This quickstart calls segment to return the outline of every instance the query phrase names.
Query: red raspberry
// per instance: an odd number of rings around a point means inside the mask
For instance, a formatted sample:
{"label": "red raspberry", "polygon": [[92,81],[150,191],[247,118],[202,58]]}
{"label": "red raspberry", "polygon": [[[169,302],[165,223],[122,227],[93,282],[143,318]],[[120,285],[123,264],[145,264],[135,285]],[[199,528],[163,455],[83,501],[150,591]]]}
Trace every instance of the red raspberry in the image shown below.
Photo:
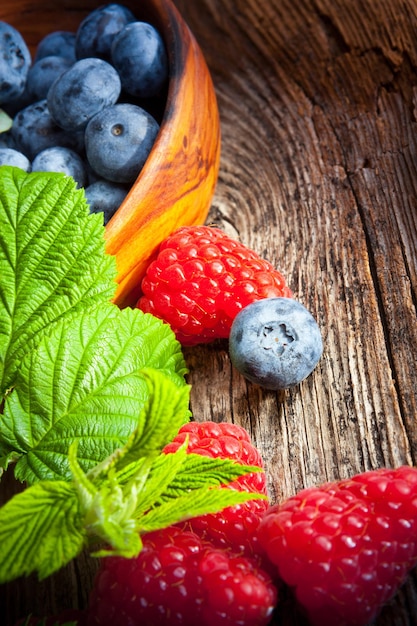
{"label": "red raspberry", "polygon": [[264,626],[269,622],[277,600],[277,592],[268,575],[247,559],[235,556],[224,550],[218,550],[192,532],[184,532],[174,527],[144,535],[144,547],[137,558],[108,557],[104,560],[96,578],[90,599],[88,626],[197,626]]}
{"label": "red raspberry", "polygon": [[[219,514],[208,514],[190,519],[181,526],[192,530],[218,547],[231,549],[236,553],[253,557],[259,557],[259,543],[256,531],[263,516],[269,505],[268,500],[257,499],[223,509]],[[164,448],[165,453],[174,452],[183,443],[188,435],[188,452],[204,455],[213,458],[229,458],[246,465],[252,465],[263,468],[263,461],[259,452],[252,443],[248,432],[241,426],[225,422],[221,423],[207,422],[189,422],[182,427],[173,441]],[[267,495],[266,477],[264,471],[243,476],[229,484],[228,488]]]}
{"label": "red raspberry", "polygon": [[151,313],[169,324],[183,346],[210,342],[217,338],[228,338],[233,320],[239,311],[251,302],[269,297],[291,297],[292,293],[286,284],[284,277],[267,261],[241,243],[231,238],[219,228],[204,226],[183,226],[161,243],[156,259],[149,266],[141,285],[143,295],[136,305],[145,312]]}
{"label": "red raspberry", "polygon": [[395,470],[382,469],[365,472],[349,479],[303,490],[283,503],[272,506],[267,512],[258,529],[260,541],[283,581],[294,588],[298,601],[306,609],[312,624],[319,626],[330,624],[334,626],[360,626],[370,623],[403,582],[408,573],[417,563],[417,468],[401,467]]}

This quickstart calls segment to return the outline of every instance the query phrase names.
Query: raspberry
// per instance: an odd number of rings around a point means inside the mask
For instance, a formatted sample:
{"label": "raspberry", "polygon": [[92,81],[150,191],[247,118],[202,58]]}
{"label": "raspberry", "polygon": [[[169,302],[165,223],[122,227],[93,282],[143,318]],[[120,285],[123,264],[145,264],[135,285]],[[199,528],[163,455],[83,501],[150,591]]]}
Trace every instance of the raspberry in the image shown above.
{"label": "raspberry", "polygon": [[396,469],[381,469],[365,472],[349,479],[305,489],[281,504],[274,504],[266,513],[258,529],[259,538],[270,559],[276,565],[280,578],[295,590],[296,598],[306,610],[312,624],[319,626],[366,625],[374,619],[382,607],[394,594],[409,572],[417,563],[417,469],[404,466]]}
{"label": "raspberry", "polygon": [[[257,531],[261,519],[269,505],[268,501],[257,499],[223,509],[219,514],[208,514],[190,519],[180,526],[192,530],[219,548],[230,548],[236,553],[252,557],[260,558],[260,553]],[[165,453],[173,452],[188,438],[188,452],[205,455],[214,458],[229,458],[246,465],[252,465],[263,468],[263,461],[258,450],[251,442],[248,432],[241,426],[230,423],[207,422],[189,422],[182,427],[173,441],[164,448]],[[249,474],[241,477],[229,484],[228,488],[267,495],[266,477],[264,472]]]}
{"label": "raspberry", "polygon": [[264,626],[269,622],[277,600],[277,592],[268,575],[246,558],[238,557],[225,550],[216,549],[194,533],[182,531],[174,526],[163,530],[145,534],[143,550],[137,558],[110,557],[104,560],[98,573],[90,597],[88,626],[196,626]]}
{"label": "raspberry", "polygon": [[136,305],[145,312],[151,313],[169,324],[183,346],[210,342],[218,338],[228,338],[232,323],[238,312],[251,302],[269,297],[291,297],[292,293],[286,284],[284,277],[267,261],[241,243],[231,238],[219,228],[204,226],[185,226],[178,229],[160,245],[156,259],[150,263],[141,285],[143,295]]}

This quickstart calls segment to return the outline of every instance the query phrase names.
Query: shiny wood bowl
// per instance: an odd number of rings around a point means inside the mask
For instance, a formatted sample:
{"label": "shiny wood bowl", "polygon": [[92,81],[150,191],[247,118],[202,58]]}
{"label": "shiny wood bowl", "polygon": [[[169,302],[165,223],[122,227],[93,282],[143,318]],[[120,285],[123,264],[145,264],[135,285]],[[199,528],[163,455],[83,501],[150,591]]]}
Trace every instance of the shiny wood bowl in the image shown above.
{"label": "shiny wood bowl", "polygon": [[[118,275],[115,302],[121,306],[134,305],[140,292],[140,281],[160,242],[179,226],[204,223],[209,210],[218,175],[220,152],[220,126],[216,97],[211,77],[201,50],[192,33],[171,0],[126,0],[121,3],[130,8],[138,19],[151,22],[160,32],[165,42],[169,58],[170,74],[166,103],[159,133],[150,155],[122,204],[106,226],[106,250],[116,257]],[[80,22],[91,10],[107,3],[102,0],[63,0],[58,3],[54,0],[2,0],[0,7],[0,20],[10,23],[21,32],[33,54],[39,41],[47,34],[55,30],[76,30]]]}

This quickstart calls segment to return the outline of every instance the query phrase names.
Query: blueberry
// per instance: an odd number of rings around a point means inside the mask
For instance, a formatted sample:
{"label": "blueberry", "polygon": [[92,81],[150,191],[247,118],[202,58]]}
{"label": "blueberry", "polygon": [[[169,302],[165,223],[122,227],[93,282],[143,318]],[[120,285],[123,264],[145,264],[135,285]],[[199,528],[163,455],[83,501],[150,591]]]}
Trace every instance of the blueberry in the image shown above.
{"label": "blueberry", "polygon": [[33,101],[38,101],[46,98],[50,87],[57,77],[59,76],[71,66],[72,62],[67,58],[53,55],[43,57],[34,63],[28,71],[26,87],[29,95]]}
{"label": "blueberry", "polygon": [[3,133],[2,131],[0,134],[0,148],[11,148],[16,149],[16,143],[12,135],[11,129]]}
{"label": "blueberry", "polygon": [[106,224],[120,206],[127,194],[128,189],[122,185],[103,180],[100,180],[93,183],[85,188],[85,196],[91,212],[94,213],[103,212],[104,225]]}
{"label": "blueberry", "polygon": [[290,298],[267,298],[252,303],[240,311],[233,322],[229,339],[229,351],[231,360],[235,368],[249,381],[269,389],[284,389],[298,384],[312,372],[320,359],[323,349],[322,338],[318,325],[309,311],[297,300]]}
{"label": "blueberry", "polygon": [[133,104],[125,103],[108,107],[93,117],[88,124],[85,131],[85,146],[87,158],[94,171],[107,180],[119,183],[132,183],[145,163],[159,130],[159,126],[152,116],[143,109]]}
{"label": "blueberry", "polygon": [[159,33],[152,25],[145,22],[136,21],[127,25],[115,38],[112,47],[112,63],[119,73],[123,89],[129,94],[141,98],[148,98],[158,95],[168,80],[168,59],[164,43]]}
{"label": "blueberry", "polygon": [[73,63],[77,60],[75,52],[75,43],[76,37],[74,32],[59,30],[47,34],[39,43],[37,47],[34,59],[34,63],[47,56],[58,56],[66,58]]}
{"label": "blueberry", "polygon": [[7,103],[3,104],[2,108],[9,116],[13,118],[19,111],[25,108],[34,102],[33,97],[29,93],[27,87],[27,80],[23,92],[16,98]]}
{"label": "blueberry", "polygon": [[84,163],[80,156],[74,151],[64,147],[56,146],[44,150],[36,156],[32,163],[32,171],[43,172],[61,172],[73,178],[77,182],[77,187],[81,187],[85,186],[86,180],[86,171]]}
{"label": "blueberry", "polygon": [[109,61],[111,57],[111,46],[114,38],[126,24],[135,20],[134,14],[126,7],[119,4],[113,3],[101,6],[89,13],[79,26],[76,35],[76,43],[75,45],[77,58],[97,57]]}
{"label": "blueberry", "polygon": [[27,172],[29,172],[31,168],[31,164],[29,160],[24,154],[12,148],[6,148],[8,147],[0,148],[0,166],[5,165],[14,166],[19,168]]}
{"label": "blueberry", "polygon": [[88,161],[88,159],[85,160],[85,161],[87,173],[87,180],[86,187],[91,185],[96,182],[104,180],[103,179],[100,175],[95,172]]}
{"label": "blueberry", "polygon": [[48,107],[53,118],[58,125],[67,130],[77,130],[85,128],[91,117],[104,108],[115,103],[120,95],[121,87],[119,75],[112,65],[101,59],[95,58],[86,58],[78,61],[57,78],[51,86],[47,97]]}
{"label": "blueberry", "polygon": [[20,96],[23,92],[25,87],[27,75],[31,64],[31,54],[21,34],[12,26],[0,20],[0,105],[10,102]]}
{"label": "blueberry", "polygon": [[77,132],[69,132],[56,125],[49,112],[46,99],[30,105],[16,114],[11,131],[17,149],[24,153],[32,161],[37,153],[49,147],[58,145],[70,148],[78,152],[82,152],[84,145],[84,135],[83,131]]}

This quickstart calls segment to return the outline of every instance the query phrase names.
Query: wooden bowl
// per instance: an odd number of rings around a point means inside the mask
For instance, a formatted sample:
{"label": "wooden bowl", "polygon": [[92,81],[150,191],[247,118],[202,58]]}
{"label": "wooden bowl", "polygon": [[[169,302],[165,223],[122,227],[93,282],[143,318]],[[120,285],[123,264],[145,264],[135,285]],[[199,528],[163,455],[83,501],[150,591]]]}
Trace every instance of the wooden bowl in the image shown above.
{"label": "wooden bowl", "polygon": [[[116,257],[118,275],[115,302],[121,306],[135,304],[140,290],[140,281],[159,243],[179,226],[204,223],[210,206],[218,175],[220,152],[220,125],[216,98],[210,74],[202,53],[193,35],[171,0],[126,0],[121,3],[129,7],[138,19],[151,22],[163,36],[169,56],[170,72],[167,99],[160,130],[151,153],[123,203],[106,226],[106,250]],[[63,0],[58,3],[54,0],[2,0],[0,7],[0,20],[10,23],[22,33],[33,54],[40,39],[53,30],[76,30],[82,19],[92,10],[105,3],[101,0]]]}

